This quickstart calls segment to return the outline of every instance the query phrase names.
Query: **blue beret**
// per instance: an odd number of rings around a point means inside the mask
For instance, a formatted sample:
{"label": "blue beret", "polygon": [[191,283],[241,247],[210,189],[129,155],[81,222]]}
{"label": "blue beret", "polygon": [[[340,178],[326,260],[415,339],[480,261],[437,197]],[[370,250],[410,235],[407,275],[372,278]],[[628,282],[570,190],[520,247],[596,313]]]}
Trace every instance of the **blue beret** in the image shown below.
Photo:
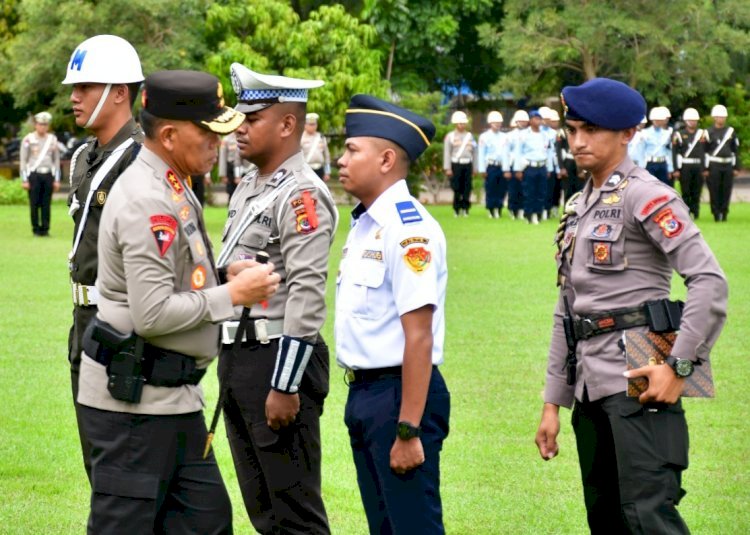
{"label": "blue beret", "polygon": [[611,130],[621,130],[633,127],[639,124],[646,113],[646,102],[640,93],[626,84],[615,80],[604,78],[594,78],[578,86],[568,86],[562,89],[561,100],[567,119],[584,121],[590,124]]}
{"label": "blue beret", "polygon": [[392,141],[404,149],[411,161],[415,160],[429,145],[435,134],[435,127],[431,121],[403,108],[369,95],[358,94],[352,97],[345,119],[346,133],[347,137],[376,137]]}

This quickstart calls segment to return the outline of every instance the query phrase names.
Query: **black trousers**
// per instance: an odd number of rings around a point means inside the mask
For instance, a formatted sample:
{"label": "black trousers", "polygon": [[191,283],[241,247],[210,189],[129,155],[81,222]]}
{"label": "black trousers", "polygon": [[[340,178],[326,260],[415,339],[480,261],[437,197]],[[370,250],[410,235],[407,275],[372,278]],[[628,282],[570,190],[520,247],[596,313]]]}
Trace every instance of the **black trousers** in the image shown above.
{"label": "black trousers", "polygon": [[70,365],[72,397],[75,411],[84,467],[88,478],[91,483],[91,443],[86,437],[82,419],[81,407],[77,402],[81,356],[83,349],[83,334],[89,322],[95,317],[98,310],[96,306],[74,306],[73,313],[73,323],[69,332],[68,347],[68,357]]}
{"label": "black trousers", "polygon": [[54,179],[51,173],[44,174],[33,172],[29,174],[29,192],[30,212],[33,234],[43,236],[48,234],[50,225],[50,211]]}
{"label": "black trousers", "polygon": [[191,534],[200,535],[232,533],[232,513],[230,501],[212,451],[206,459],[202,458],[207,432],[202,412],[177,415],[142,415],[105,411],[82,406],[81,411],[84,427],[92,445],[92,484],[91,509],[88,524],[88,533],[92,535],[111,534]]}
{"label": "black trousers", "polygon": [[456,215],[462,209],[468,213],[471,205],[470,198],[472,190],[472,176],[473,168],[471,163],[467,164],[452,163],[452,169],[453,175],[451,178],[451,186],[454,192],[453,208]]}
{"label": "black trousers", "polygon": [[589,527],[592,534],[685,534],[689,532],[676,507],[685,493],[681,487],[681,475],[688,465],[688,428],[680,401],[674,405],[659,404],[641,405],[636,398],[629,398],[623,393],[592,401],[576,402],[572,417],[573,428],[575,432]]}
{"label": "black trousers", "polygon": [[694,219],[699,219],[700,199],[703,186],[703,177],[702,173],[703,169],[700,164],[684,164],[680,170],[680,180],[682,195],[683,199]]}
{"label": "black trousers", "polygon": [[[278,349],[278,340],[273,340],[269,345],[251,345],[242,349],[235,362],[227,387],[227,397],[224,409],[225,426],[244,503],[253,527],[261,534],[295,534],[328,535],[330,530],[321,492],[321,454],[320,421],[324,400],[328,392],[329,352],[321,338],[310,359],[300,386],[300,411],[295,422],[285,428],[275,431],[268,427],[265,415],[265,403],[269,391]],[[219,377],[223,374],[232,349],[223,349],[219,365]]]}
{"label": "black trousers", "polygon": [[445,533],[442,516],[442,506],[439,487],[440,479],[439,460],[443,442],[449,433],[450,395],[439,369],[433,368],[424,413],[420,424],[422,431],[421,438],[426,462],[405,474],[397,474],[390,467],[390,452],[395,440],[402,396],[402,377],[394,377],[365,382],[351,383],[345,410],[345,422],[348,428],[359,488],[371,534],[390,535],[437,535]]}
{"label": "black trousers", "polygon": [[547,177],[547,196],[545,204],[545,209],[550,211],[555,207],[559,206],[562,193],[562,182],[559,176],[555,171]]}
{"label": "black trousers", "polygon": [[646,165],[646,170],[662,182],[666,184],[671,187],[673,187],[673,181],[669,174],[668,169],[668,164],[664,162],[648,162]]}
{"label": "black trousers", "polygon": [[709,174],[707,182],[710,198],[710,204],[712,213],[717,220],[726,220],[726,216],[728,215],[733,185],[733,169],[730,163],[725,164],[712,161],[709,165]]}

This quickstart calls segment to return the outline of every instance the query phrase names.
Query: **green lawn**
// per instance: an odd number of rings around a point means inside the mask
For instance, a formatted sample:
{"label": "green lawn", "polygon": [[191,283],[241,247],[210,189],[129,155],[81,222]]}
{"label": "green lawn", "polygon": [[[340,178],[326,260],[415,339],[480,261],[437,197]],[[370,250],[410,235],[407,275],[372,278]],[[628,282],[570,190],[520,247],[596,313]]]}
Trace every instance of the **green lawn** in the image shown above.
{"label": "green lawn", "polygon": [[[552,240],[556,222],[532,226],[516,221],[487,219],[484,210],[476,210],[469,219],[454,219],[448,206],[433,209],[448,238],[450,272],[447,305],[446,361],[443,371],[453,396],[452,428],[442,457],[442,489],[446,528],[452,534],[511,534],[586,533],[586,525],[569,412],[564,411],[560,456],[550,463],[540,461],[533,440],[540,411],[552,309],[556,296]],[[32,238],[26,207],[0,207],[2,283],[0,287],[0,433],[0,532],[11,534],[77,534],[85,531],[89,490],[81,463],[71,399],[66,352],[71,307],[66,263],[73,227],[63,204],[54,204],[50,239]],[[747,347],[750,340],[750,250],[750,205],[736,205],[727,224],[715,224],[704,215],[701,224],[730,281],[729,321],[713,353],[717,399],[685,401],[691,430],[691,469],[686,472],[684,485],[688,492],[680,508],[694,534],[747,533],[750,529],[750,451],[746,413],[750,404]],[[324,494],[334,534],[363,534],[367,532],[343,419],[346,390],[341,370],[334,367],[323,424]],[[235,508],[235,533],[253,533],[241,502],[223,429],[214,444]],[[349,220],[346,206],[331,257],[331,272],[335,272]],[[210,231],[216,240],[223,224],[224,209],[210,207],[206,213]],[[218,393],[215,373],[209,372],[204,382],[211,411]],[[331,317],[324,328],[325,338],[333,345]],[[684,289],[677,279],[675,295],[684,297]],[[333,282],[329,283],[329,305],[333,303]]]}

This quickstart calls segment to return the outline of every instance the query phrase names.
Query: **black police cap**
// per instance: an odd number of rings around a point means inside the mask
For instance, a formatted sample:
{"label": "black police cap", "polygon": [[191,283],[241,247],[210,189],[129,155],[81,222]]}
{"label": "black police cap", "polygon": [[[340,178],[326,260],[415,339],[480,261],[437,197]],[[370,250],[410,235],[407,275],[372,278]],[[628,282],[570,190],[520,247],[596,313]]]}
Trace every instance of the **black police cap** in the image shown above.
{"label": "black police cap", "polygon": [[349,107],[346,112],[345,124],[347,137],[376,137],[392,141],[404,149],[411,161],[415,160],[429,145],[435,134],[435,127],[431,121],[406,109],[369,95],[359,94],[352,97]]}
{"label": "black police cap", "polygon": [[142,100],[143,109],[155,116],[166,119],[191,121],[201,127],[219,134],[227,134],[238,128],[244,120],[245,115],[225,105],[222,86],[217,78],[205,72],[181,70],[166,70],[153,73],[145,79]]}
{"label": "black police cap", "polygon": [[637,126],[646,114],[646,102],[638,91],[621,82],[606,78],[594,78],[578,86],[568,86],[562,89],[561,100],[567,119],[584,121],[590,124],[611,130],[621,130]]}

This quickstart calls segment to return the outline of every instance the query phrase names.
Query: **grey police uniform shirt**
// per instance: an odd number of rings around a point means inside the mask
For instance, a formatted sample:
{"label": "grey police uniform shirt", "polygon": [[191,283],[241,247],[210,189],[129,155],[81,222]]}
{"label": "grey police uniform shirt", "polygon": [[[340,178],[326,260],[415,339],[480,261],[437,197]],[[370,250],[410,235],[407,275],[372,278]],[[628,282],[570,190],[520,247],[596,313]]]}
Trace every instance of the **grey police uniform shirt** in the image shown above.
{"label": "grey police uniform shirt", "polygon": [[467,130],[462,134],[455,130],[448,133],[444,140],[444,149],[443,168],[450,171],[452,163],[473,164],[473,171],[477,173],[478,167],[478,161],[475,156],[476,142],[471,132]]}
{"label": "grey police uniform shirt", "polygon": [[311,135],[304,131],[300,143],[303,156],[307,162],[312,168],[317,170],[323,168],[326,174],[330,173],[330,154],[327,141],[324,135],[318,132]]}
{"label": "grey police uniform shirt", "polygon": [[[265,176],[259,175],[257,169],[243,177],[232,197],[222,239],[224,246],[254,205],[274,194],[275,198],[243,233],[231,251],[228,263],[236,260],[253,259],[258,251],[265,251],[281,279],[278,291],[268,300],[266,308],[260,303],[251,308],[250,318],[283,319],[283,334],[312,343],[316,341],[326,316],[325,294],[329,251],[336,229],[338,213],[328,189],[305,161],[302,152],[298,152],[282,163],[275,172]],[[236,306],[234,319],[239,319],[242,308]]]}
{"label": "grey police uniform shirt", "polygon": [[[672,351],[672,356],[696,361],[706,360],[725,322],[728,293],[726,279],[715,257],[689,215],[688,209],[676,192],[626,158],[597,192],[589,179],[581,194],[565,207],[570,213],[559,241],[557,258],[560,295],[554,314],[554,325],[549,352],[544,401],[569,408],[575,399],[583,400],[584,384],[590,400],[624,392],[627,386],[625,356],[618,344],[624,331],[615,331],[578,342],[577,353],[578,360],[576,385],[566,385],[565,363],[567,348],[562,321],[564,314],[563,295],[567,296],[574,315],[581,316],[626,307],[638,306],[647,301],[669,297],[673,269],[683,277],[688,290],[680,330]],[[646,332],[646,326],[635,328]]]}
{"label": "grey police uniform shirt", "polygon": [[40,137],[36,132],[31,132],[24,137],[21,144],[19,159],[19,168],[21,177],[24,182],[28,181],[29,175],[33,172],[45,174],[52,174],[57,183],[60,179],[60,153],[57,137],[51,133],[47,133],[44,137]]}
{"label": "grey police uniform shirt", "polygon": [[[137,158],[114,185],[102,215],[99,237],[99,273],[97,288],[100,294],[98,317],[123,333],[134,331],[154,346],[195,357],[197,368],[205,368],[218,353],[220,322],[232,317],[234,311],[227,285],[219,285],[210,246],[204,238],[201,206],[191,191],[158,156],[143,146]],[[144,386],[141,403],[135,404],[114,400],[107,391],[107,370],[84,353],[81,366],[78,402],[87,406],[110,411],[146,414],[183,414],[201,410],[204,402],[200,384],[169,387]]]}

